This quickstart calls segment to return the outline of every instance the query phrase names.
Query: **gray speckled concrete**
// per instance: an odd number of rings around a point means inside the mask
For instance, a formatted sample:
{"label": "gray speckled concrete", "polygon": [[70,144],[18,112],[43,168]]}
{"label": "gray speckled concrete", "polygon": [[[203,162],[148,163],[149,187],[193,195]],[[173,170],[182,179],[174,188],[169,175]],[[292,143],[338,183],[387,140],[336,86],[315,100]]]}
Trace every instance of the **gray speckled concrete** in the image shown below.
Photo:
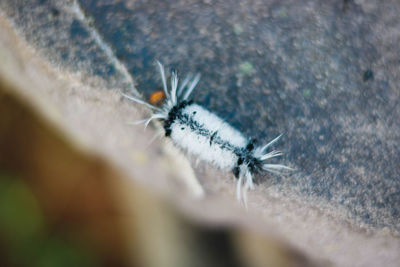
{"label": "gray speckled concrete", "polygon": [[[116,1],[88,1],[80,0],[80,4],[91,24],[114,49],[116,55],[126,66],[135,79],[138,90],[147,96],[153,91],[160,88],[160,81],[154,64],[156,59],[179,70],[182,75],[191,72],[201,72],[203,77],[193,97],[250,136],[254,136],[263,144],[280,133],[286,133],[277,147],[285,152],[283,162],[294,167],[298,170],[287,177],[272,176],[258,177],[260,182],[294,190],[300,195],[316,197],[333,205],[344,207],[358,220],[375,227],[400,231],[400,109],[399,105],[400,63],[400,4],[396,1],[265,1],[218,1],[214,5],[209,1]],[[52,60],[70,68],[87,71],[88,75],[111,77],[112,86],[118,86],[119,73],[96,45],[84,25],[67,13],[59,12],[63,5],[52,1],[16,1],[2,4],[5,11],[17,24],[28,28],[26,38],[45,50]]]}
{"label": "gray speckled concrete", "polygon": [[278,147],[286,152],[285,161],[299,170],[288,178],[274,177],[263,179],[261,183],[271,183],[294,187],[302,194],[318,196],[337,205],[343,205],[365,222],[381,227],[387,226],[400,231],[400,143],[400,124],[399,91],[398,87],[400,75],[398,46],[400,23],[398,17],[400,6],[397,2],[376,5],[370,2],[334,1],[319,3],[312,1],[221,1],[212,5],[204,1],[163,2],[157,1],[137,1],[109,5],[96,1],[81,1],[82,6],[94,20],[106,40],[112,44],[137,80],[140,89],[150,93],[160,85],[155,74],[154,60],[158,59],[182,72],[199,71],[204,75],[195,94],[196,99],[225,118],[238,128],[264,143],[283,131],[285,135]]}

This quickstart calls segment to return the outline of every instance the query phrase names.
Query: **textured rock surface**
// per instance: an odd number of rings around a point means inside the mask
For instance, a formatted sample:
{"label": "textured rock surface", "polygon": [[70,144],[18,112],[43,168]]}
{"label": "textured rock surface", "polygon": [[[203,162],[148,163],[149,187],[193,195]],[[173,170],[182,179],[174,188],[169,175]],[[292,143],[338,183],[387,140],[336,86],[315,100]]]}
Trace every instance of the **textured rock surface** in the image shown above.
{"label": "textured rock surface", "polygon": [[[154,67],[155,58],[175,67],[182,72],[199,71],[204,76],[195,94],[195,98],[251,136],[255,136],[261,141],[266,142],[280,133],[286,133],[278,148],[285,150],[287,162],[299,170],[292,176],[262,179],[262,183],[277,184],[294,188],[302,194],[317,196],[336,205],[343,205],[365,222],[373,225],[400,230],[400,122],[399,87],[400,81],[399,54],[400,4],[394,0],[391,4],[379,5],[366,1],[331,1],[323,3],[312,1],[221,1],[213,5],[204,1],[163,2],[150,0],[105,4],[110,1],[81,1],[82,6],[90,16],[106,41],[113,45],[118,56],[124,61],[139,84],[138,88],[150,92],[160,86]],[[364,73],[369,69],[375,74],[368,79]]]}
{"label": "textured rock surface", "polygon": [[[179,70],[182,75],[191,72],[202,72],[202,80],[194,94],[194,98],[247,134],[265,142],[283,132],[284,136],[277,147],[285,152],[284,162],[296,168],[296,172],[288,176],[259,176],[260,185],[250,202],[264,213],[285,226],[287,219],[281,219],[305,201],[318,209],[317,215],[309,210],[300,210],[304,220],[305,228],[315,235],[323,232],[334,245],[322,241],[326,257],[359,257],[365,259],[365,263],[375,263],[364,256],[384,247],[385,238],[366,244],[363,234],[344,240],[359,230],[360,224],[364,229],[383,230],[387,234],[397,236],[400,230],[400,96],[399,44],[400,40],[400,4],[396,1],[223,1],[211,4],[211,1],[80,1],[80,5],[85,12],[85,17],[80,19],[72,2],[44,1],[4,1],[0,5],[25,38],[53,63],[97,84],[110,88],[133,88],[125,74],[113,62],[93,35],[93,29],[112,47],[118,61],[123,62],[136,81],[137,89],[146,96],[161,87],[154,63],[156,59]],[[306,217],[321,216],[337,225],[335,218],[346,218],[338,228],[328,234],[330,225],[321,226],[321,232],[312,232],[314,222]],[[219,193],[232,185],[219,187],[209,170],[199,173],[208,192]],[[304,237],[291,231],[297,220],[292,218],[289,232],[297,244],[304,244]],[[382,259],[394,259],[398,255],[382,253]],[[357,240],[360,251],[352,251],[352,240]],[[298,205],[285,205],[287,199],[293,199]],[[314,240],[316,246],[308,248],[309,252],[322,245]],[[338,242],[349,245],[338,248]],[[355,229],[347,227],[347,219]],[[340,240],[331,240],[336,237],[335,230]]]}

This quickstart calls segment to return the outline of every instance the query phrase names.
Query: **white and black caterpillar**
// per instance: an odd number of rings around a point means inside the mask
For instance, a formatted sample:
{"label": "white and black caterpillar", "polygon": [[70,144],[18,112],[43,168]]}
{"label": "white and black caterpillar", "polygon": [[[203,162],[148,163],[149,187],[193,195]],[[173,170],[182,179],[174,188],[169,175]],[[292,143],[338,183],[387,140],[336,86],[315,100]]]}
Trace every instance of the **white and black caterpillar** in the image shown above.
{"label": "white and black caterpillar", "polygon": [[[165,101],[161,108],[152,105],[132,96],[123,95],[131,100],[144,105],[152,109],[155,113],[149,118],[138,122],[148,125],[151,120],[155,119],[162,120],[166,136],[171,138],[175,145],[191,154],[195,155],[200,159],[210,163],[224,170],[231,170],[237,179],[237,198],[240,202],[243,194],[243,200],[246,204],[246,193],[249,188],[253,190],[253,175],[263,170],[275,173],[285,169],[290,169],[289,167],[279,164],[266,163],[270,159],[282,155],[281,151],[275,151],[265,152],[282,136],[280,135],[265,145],[260,147],[255,147],[255,140],[247,138],[239,131],[231,126],[222,119],[205,108],[188,99],[199,81],[201,75],[197,74],[192,80],[192,75],[188,75],[178,89],[178,77],[175,71],[173,72],[170,79],[171,85],[170,91],[168,90],[164,68],[160,62],[157,62],[160,70],[163,85],[163,89],[166,97]],[[240,190],[244,184],[244,193]]]}

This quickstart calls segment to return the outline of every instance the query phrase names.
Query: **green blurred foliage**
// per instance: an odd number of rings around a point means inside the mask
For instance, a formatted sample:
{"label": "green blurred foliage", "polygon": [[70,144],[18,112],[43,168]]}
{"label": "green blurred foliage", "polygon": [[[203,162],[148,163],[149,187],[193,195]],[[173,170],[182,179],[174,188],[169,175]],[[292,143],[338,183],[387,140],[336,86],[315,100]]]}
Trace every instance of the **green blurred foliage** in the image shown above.
{"label": "green blurred foliage", "polygon": [[25,182],[11,175],[0,174],[0,241],[5,244],[6,252],[0,253],[6,256],[7,259],[0,260],[0,263],[3,263],[21,266],[46,267],[55,266],[98,266],[95,255],[78,243],[63,237],[61,233],[52,230],[46,223],[46,219],[35,196]]}
{"label": "green blurred foliage", "polygon": [[43,230],[43,218],[39,207],[35,197],[26,185],[18,179],[12,179],[5,175],[0,175],[0,227],[2,234],[6,237],[7,241],[20,243],[33,237]]}

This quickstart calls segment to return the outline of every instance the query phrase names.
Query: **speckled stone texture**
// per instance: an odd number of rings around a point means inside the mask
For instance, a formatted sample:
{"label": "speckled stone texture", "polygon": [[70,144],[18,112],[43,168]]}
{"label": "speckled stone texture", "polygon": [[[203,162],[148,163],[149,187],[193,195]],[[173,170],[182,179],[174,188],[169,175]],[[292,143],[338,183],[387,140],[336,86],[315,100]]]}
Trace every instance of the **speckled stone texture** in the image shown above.
{"label": "speckled stone texture", "polygon": [[219,1],[150,1],[121,1],[112,5],[107,1],[81,1],[82,6],[92,18],[106,41],[112,44],[119,58],[125,62],[138,84],[138,88],[148,94],[161,86],[154,64],[156,58],[183,73],[200,71],[203,78],[194,94],[196,99],[250,136],[266,142],[281,133],[286,134],[277,147],[286,153],[285,162],[298,170],[288,177],[260,177],[261,183],[269,183],[294,188],[301,194],[317,196],[334,204],[344,206],[365,223],[400,230],[400,116],[399,95],[400,74],[399,61],[400,4],[396,1],[381,3],[370,1]]}

